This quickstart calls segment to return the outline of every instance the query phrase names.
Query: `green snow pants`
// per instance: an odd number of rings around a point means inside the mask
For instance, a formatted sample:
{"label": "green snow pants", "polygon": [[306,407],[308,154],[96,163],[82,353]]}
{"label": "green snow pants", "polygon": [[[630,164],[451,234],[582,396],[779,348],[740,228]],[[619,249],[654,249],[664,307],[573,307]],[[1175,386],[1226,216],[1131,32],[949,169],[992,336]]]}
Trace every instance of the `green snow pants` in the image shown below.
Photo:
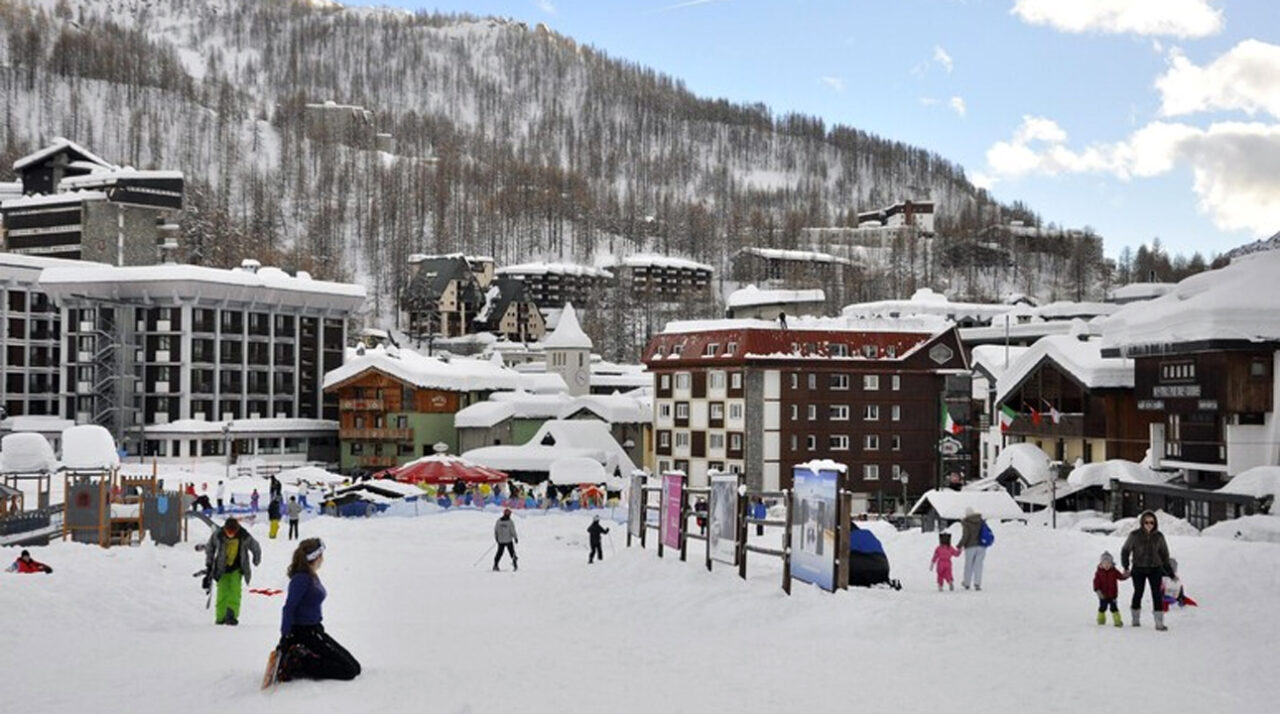
{"label": "green snow pants", "polygon": [[242,575],[239,569],[223,574],[217,582],[217,589],[215,613],[216,622],[221,624],[225,617],[227,610],[231,610],[236,619],[238,620],[241,600]]}

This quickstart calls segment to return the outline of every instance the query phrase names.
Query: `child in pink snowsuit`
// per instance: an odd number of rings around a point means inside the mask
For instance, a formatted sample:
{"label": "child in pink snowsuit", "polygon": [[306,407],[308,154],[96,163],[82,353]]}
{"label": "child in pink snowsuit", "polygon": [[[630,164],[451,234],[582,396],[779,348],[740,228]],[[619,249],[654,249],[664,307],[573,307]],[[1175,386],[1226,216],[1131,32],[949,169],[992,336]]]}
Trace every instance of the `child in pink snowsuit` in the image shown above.
{"label": "child in pink snowsuit", "polygon": [[952,559],[961,555],[961,551],[951,545],[951,535],[947,533],[940,533],[939,538],[940,545],[935,549],[931,562],[930,569],[936,571],[939,592],[943,589],[944,582],[954,591],[952,564]]}

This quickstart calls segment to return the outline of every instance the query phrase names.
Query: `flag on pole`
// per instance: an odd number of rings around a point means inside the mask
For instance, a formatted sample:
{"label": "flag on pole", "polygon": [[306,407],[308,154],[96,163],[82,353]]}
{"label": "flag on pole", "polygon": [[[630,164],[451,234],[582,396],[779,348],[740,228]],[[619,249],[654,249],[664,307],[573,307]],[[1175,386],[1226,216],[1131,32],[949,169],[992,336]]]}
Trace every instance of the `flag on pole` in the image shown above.
{"label": "flag on pole", "polygon": [[946,434],[959,434],[964,429],[961,425],[955,422],[945,404],[941,407],[942,429]]}
{"label": "flag on pole", "polygon": [[999,414],[999,421],[1001,432],[1007,431],[1012,425],[1017,416],[1017,412],[1007,405],[1002,405]]}
{"label": "flag on pole", "polygon": [[1040,425],[1042,420],[1041,417],[1041,413],[1037,411],[1034,407],[1030,407],[1030,418],[1033,425]]}
{"label": "flag on pole", "polygon": [[1050,413],[1051,420],[1054,425],[1059,424],[1061,418],[1061,414],[1055,407],[1051,406]]}

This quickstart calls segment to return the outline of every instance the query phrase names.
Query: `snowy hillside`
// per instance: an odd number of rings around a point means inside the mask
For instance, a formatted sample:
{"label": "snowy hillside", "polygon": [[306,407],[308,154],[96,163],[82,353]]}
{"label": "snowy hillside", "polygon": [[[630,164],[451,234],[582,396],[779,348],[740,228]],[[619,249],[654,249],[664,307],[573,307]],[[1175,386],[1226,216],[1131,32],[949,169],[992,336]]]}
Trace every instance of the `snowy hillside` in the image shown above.
{"label": "snowy hillside", "polygon": [[[1168,614],[1169,630],[1095,625],[1090,581],[1101,551],[1119,552],[1121,539],[1018,525],[996,526],[983,592],[937,593],[927,563],[938,538],[932,534],[884,532],[884,546],[903,591],[855,589],[832,596],[799,584],[790,598],[779,589],[777,565],[754,559],[747,583],[724,565],[709,574],[699,563],[657,558],[653,550],[625,549],[622,526],[606,537],[604,562],[587,566],[586,514],[518,514],[520,572],[490,573],[486,555],[497,513],[469,511],[399,518],[303,520],[302,535],[324,537],[325,628],[361,661],[364,673],[353,682],[291,682],[267,694],[257,691],[263,663],[279,636],[280,598],[246,593],[239,628],[215,627],[193,572],[202,567],[202,556],[186,546],[111,549],[65,544],[34,550],[34,556],[54,567],[54,575],[0,575],[0,677],[9,711],[240,711],[609,712],[704,711],[773,712],[847,708],[871,711],[958,711],[963,704],[985,712],[1132,712],[1134,708],[1185,713],[1269,711],[1280,695],[1270,659],[1280,629],[1271,607],[1280,584],[1280,546],[1209,538],[1170,536],[1188,590],[1200,606]],[[250,527],[265,549],[253,586],[281,588],[290,543],[267,540],[262,522]],[[193,540],[207,530],[193,523]]]}

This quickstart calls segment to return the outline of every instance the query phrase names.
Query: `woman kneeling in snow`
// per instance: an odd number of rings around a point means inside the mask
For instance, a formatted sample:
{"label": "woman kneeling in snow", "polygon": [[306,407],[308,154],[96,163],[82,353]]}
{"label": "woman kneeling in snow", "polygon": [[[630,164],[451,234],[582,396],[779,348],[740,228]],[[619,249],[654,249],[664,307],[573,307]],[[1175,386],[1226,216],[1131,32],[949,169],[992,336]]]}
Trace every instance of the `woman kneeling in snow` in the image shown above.
{"label": "woman kneeling in snow", "polygon": [[282,614],[281,639],[277,648],[281,653],[279,680],[284,681],[298,678],[351,680],[360,674],[361,667],[357,660],[341,645],[326,634],[322,625],[321,607],[327,593],[316,573],[323,563],[325,546],[319,538],[302,540],[294,553],[288,571],[290,581]]}

